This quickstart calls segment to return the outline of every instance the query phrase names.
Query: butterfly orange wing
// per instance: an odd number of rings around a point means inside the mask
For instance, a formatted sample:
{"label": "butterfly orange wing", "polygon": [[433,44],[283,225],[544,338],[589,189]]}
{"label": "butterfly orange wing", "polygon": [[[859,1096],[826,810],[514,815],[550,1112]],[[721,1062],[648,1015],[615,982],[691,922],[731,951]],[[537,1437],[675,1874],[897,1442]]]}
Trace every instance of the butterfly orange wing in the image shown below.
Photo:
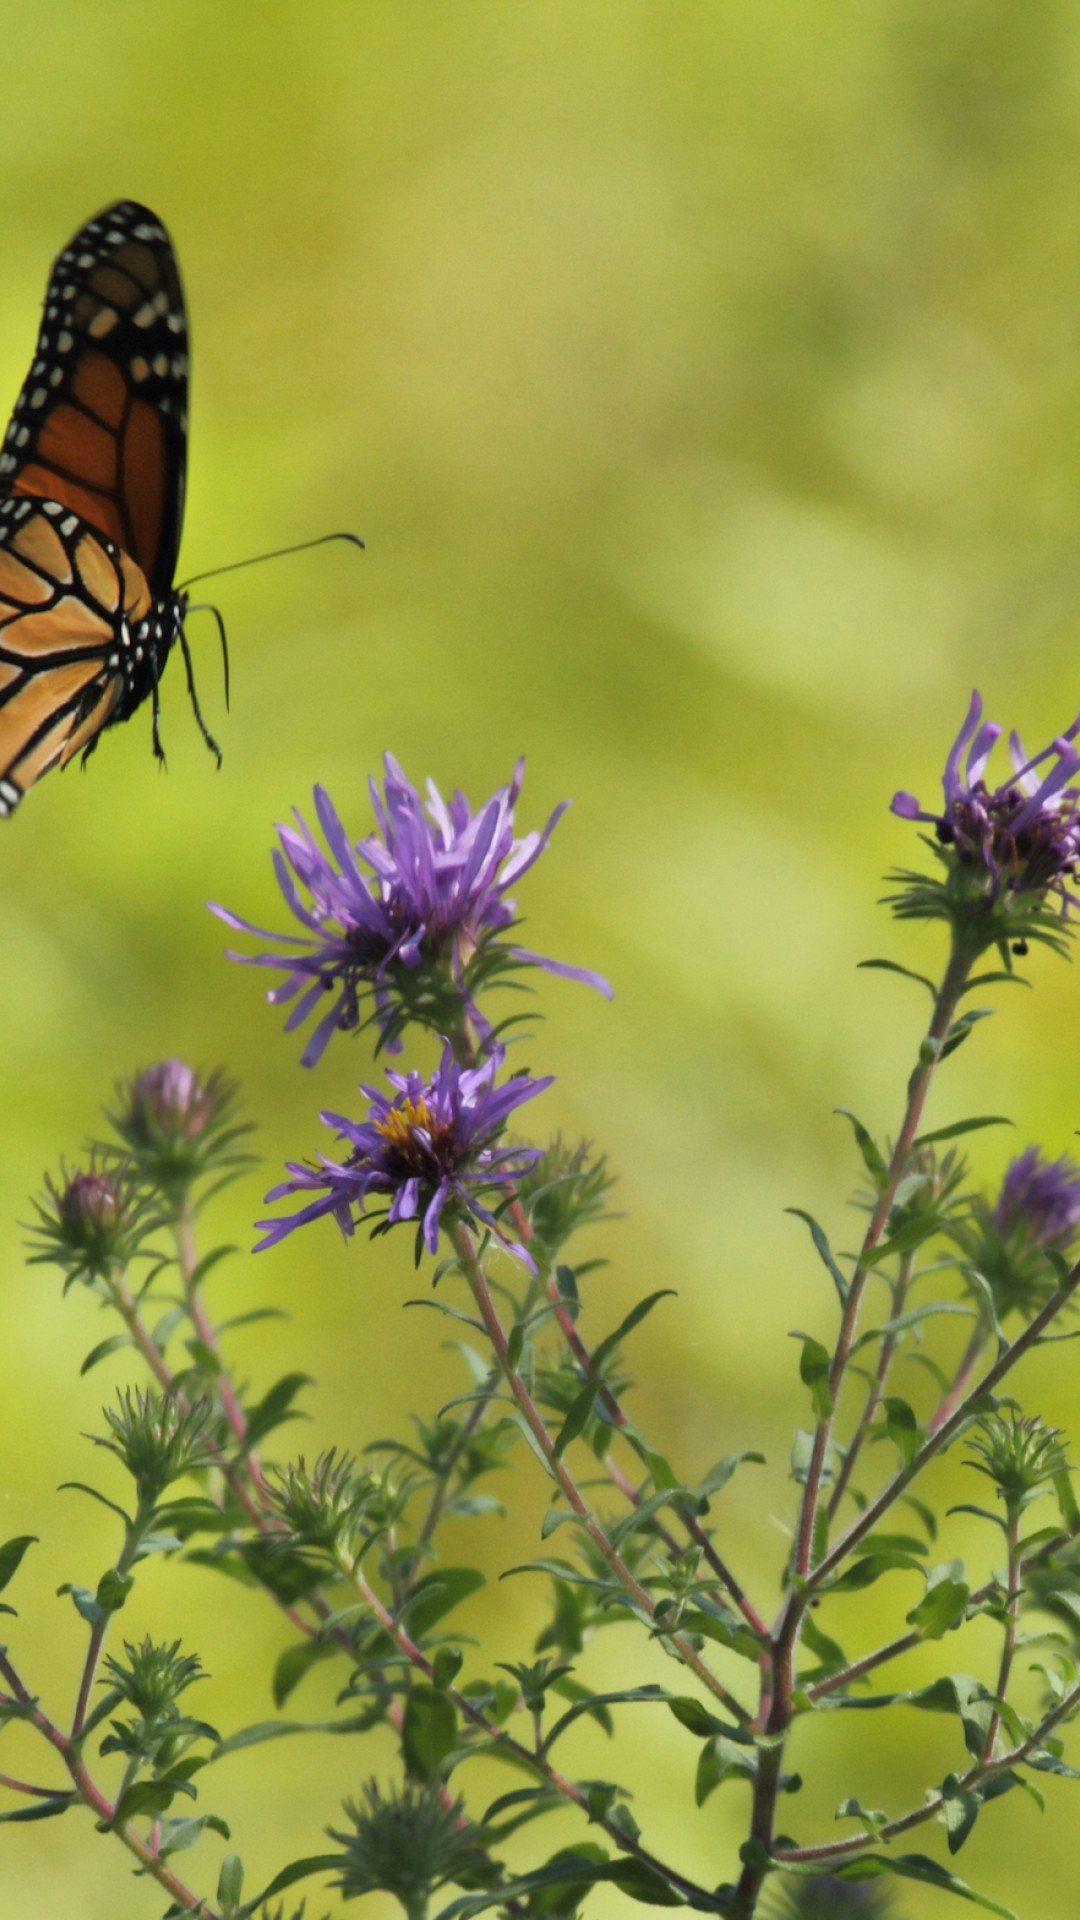
{"label": "butterfly orange wing", "polygon": [[12,812],[27,789],[53,765],[65,765],[80,748],[90,748],[112,715],[124,691],[123,648],[129,644],[126,628],[147,616],[153,600],[142,570],[116,543],[55,501],[39,504],[27,498],[0,504],[0,817]]}
{"label": "butterfly orange wing", "polygon": [[186,310],[174,251],[164,226],[148,208],[123,200],[85,224],[53,264],[34,360],[0,451],[0,492],[52,500],[66,506],[135,560],[157,599],[171,591],[181,533],[186,461],[188,346]]}

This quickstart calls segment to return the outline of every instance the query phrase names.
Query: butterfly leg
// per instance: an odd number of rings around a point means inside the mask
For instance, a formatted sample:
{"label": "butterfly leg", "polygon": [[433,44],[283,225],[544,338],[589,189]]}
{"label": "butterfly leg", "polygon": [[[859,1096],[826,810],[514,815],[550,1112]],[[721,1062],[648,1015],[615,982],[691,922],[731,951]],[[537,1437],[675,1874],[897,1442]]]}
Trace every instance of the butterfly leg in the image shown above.
{"label": "butterfly leg", "polygon": [[160,762],[163,768],[166,764],[166,755],[162,744],[160,732],[160,702],[158,681],[155,676],[151,689],[152,707],[152,745],[154,757]]}
{"label": "butterfly leg", "polygon": [[220,748],[210,732],[202,715],[198,700],[190,651],[182,624],[177,626],[177,635],[184,659],[188,690],[193,712],[207,747],[215,754],[219,769],[223,758]]}

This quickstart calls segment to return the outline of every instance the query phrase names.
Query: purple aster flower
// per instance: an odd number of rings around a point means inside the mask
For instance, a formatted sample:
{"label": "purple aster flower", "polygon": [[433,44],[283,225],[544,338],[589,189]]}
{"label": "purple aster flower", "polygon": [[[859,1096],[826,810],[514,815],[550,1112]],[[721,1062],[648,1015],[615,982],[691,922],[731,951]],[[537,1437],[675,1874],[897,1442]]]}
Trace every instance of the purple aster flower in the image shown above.
{"label": "purple aster flower", "polygon": [[346,1237],[354,1232],[354,1206],[363,1216],[370,1196],[389,1197],[388,1225],[416,1219],[429,1252],[436,1252],[441,1218],[447,1209],[476,1217],[496,1232],[502,1243],[532,1267],[526,1250],[506,1239],[480,1197],[487,1189],[503,1187],[542,1157],[539,1148],[496,1145],[510,1113],[551,1085],[551,1077],[537,1080],[520,1074],[496,1086],[505,1051],[494,1047],[480,1066],[468,1069],[456,1061],[448,1042],[439,1065],[429,1082],[418,1073],[387,1072],[391,1095],[369,1085],[362,1088],[371,1103],[366,1119],[358,1122],[327,1111],[320,1116],[349,1147],[340,1161],[320,1155],[318,1165],[288,1163],[289,1178],[268,1192],[267,1201],[305,1193],[317,1196],[293,1215],[256,1223],[265,1232],[255,1251],[274,1245],[300,1225],[332,1213]]}
{"label": "purple aster flower", "polygon": [[229,957],[284,972],[287,978],[267,994],[272,1003],[293,1002],[285,1030],[298,1028],[327,995],[334,995],[301,1055],[304,1065],[316,1064],[334,1032],[359,1026],[361,996],[370,994],[386,1046],[397,1051],[399,1030],[411,1017],[442,1033],[456,1029],[463,1008],[486,1035],[473,997],[481,985],[515,965],[530,965],[589,984],[611,998],[611,988],[602,976],[496,940],[515,924],[516,909],[508,891],[539,858],[568,802],[559,804],[542,832],[514,838],[514,809],[522,784],[524,762],[519,762],[510,785],[499,789],[475,814],[460,791],[447,804],[430,781],[426,805],[390,754],[386,754],[384,790],[369,782],[378,830],[352,844],[326,791],[317,785],[313,801],[328,853],[298,811],[293,826],[279,826],[280,847],[272,856],[284,900],[305,931],[301,935],[268,933],[215,904],[211,909],[232,928],[275,942],[273,951]]}
{"label": "purple aster flower", "polygon": [[1037,755],[1028,757],[1015,731],[1010,737],[1013,778],[992,790],[984,777],[989,756],[1003,729],[995,723],[982,722],[982,701],[975,691],[964,722],[948,756],[943,779],[944,806],[940,815],[922,810],[916,797],[902,790],[893,797],[892,811],[903,818],[933,823],[940,843],[954,848],[962,864],[983,867],[991,899],[996,902],[1004,893],[1042,895],[1053,889],[1060,897],[1063,914],[1079,903],[1070,885],[1080,851],[1080,789],[1069,783],[1080,768],[1080,753],[1072,743],[1080,729],[1080,718]]}
{"label": "purple aster flower", "polygon": [[992,1220],[1003,1238],[1019,1230],[1031,1242],[1041,1247],[1059,1245],[1071,1239],[1080,1223],[1080,1168],[1068,1155],[1051,1162],[1043,1160],[1037,1147],[1032,1146],[1012,1161],[1007,1169]]}

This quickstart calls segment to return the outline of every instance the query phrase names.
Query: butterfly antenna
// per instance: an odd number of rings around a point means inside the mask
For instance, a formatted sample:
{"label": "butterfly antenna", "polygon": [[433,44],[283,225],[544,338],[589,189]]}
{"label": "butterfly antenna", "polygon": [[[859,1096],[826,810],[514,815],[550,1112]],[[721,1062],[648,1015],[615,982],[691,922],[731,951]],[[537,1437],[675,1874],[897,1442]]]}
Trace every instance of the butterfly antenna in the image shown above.
{"label": "butterfly antenna", "polygon": [[230,709],[230,664],[226,629],[224,621],[219,609],[211,603],[199,603],[188,607],[187,612],[191,614],[200,611],[206,611],[212,614],[217,624],[222,652],[224,687],[224,700],[226,711]]}
{"label": "butterfly antenna", "polygon": [[193,712],[198,726],[206,744],[215,755],[219,770],[223,759],[221,750],[209,730],[202,715],[198,700],[190,651],[182,625],[177,627],[177,634],[184,659],[188,690]]}
{"label": "butterfly antenna", "polygon": [[280,557],[284,557],[336,541],[346,541],[363,550],[365,544],[360,537],[350,532],[337,532],[256,556],[193,576],[178,586],[177,591],[182,592],[201,581]]}

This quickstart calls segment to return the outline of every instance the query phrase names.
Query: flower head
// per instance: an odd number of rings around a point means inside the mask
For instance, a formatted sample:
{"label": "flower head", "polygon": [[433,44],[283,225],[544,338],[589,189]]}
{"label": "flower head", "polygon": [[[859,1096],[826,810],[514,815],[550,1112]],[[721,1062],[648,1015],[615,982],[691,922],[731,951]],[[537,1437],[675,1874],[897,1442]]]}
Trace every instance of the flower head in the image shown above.
{"label": "flower head", "polygon": [[1014,1311],[1029,1319],[1040,1310],[1061,1283],[1048,1253],[1065,1254],[1080,1228],[1080,1168],[1068,1155],[1051,1162],[1043,1159],[1037,1146],[1031,1146],[1009,1163],[997,1199],[975,1198],[966,1218],[956,1221],[950,1230],[972,1267],[989,1288],[999,1320]]}
{"label": "flower head", "polygon": [[1043,1161],[1038,1147],[1031,1146],[1009,1164],[994,1213],[994,1222],[1002,1236],[1021,1231],[1030,1241],[1041,1247],[1065,1245],[1073,1236],[1080,1222],[1080,1168],[1067,1154],[1052,1162]]}
{"label": "flower head", "polygon": [[[890,807],[900,818],[932,824],[946,861],[962,874],[964,885],[954,889],[949,916],[955,919],[958,907],[966,911],[1002,908],[1022,914],[1041,906],[1049,893],[1057,896],[1062,917],[1080,903],[1073,886],[1080,849],[1080,788],[1070,783],[1080,769],[1080,753],[1072,742],[1080,731],[1080,718],[1038,754],[1028,757],[1016,731],[1009,736],[1013,776],[993,789],[985,778],[988,761],[1002,730],[996,723],[982,721],[982,702],[977,690],[947,759],[943,780],[944,802],[940,813],[923,810],[914,794],[902,791],[895,794]],[[1025,935],[1035,928],[1021,924],[992,929],[990,939]],[[929,912],[925,899],[920,906],[912,894],[900,898],[907,915]]]}
{"label": "flower head", "polygon": [[[326,1111],[320,1116],[348,1146],[343,1160],[320,1155],[318,1165],[288,1163],[289,1179],[270,1190],[267,1201],[310,1192],[317,1196],[294,1215],[257,1223],[266,1231],[256,1250],[269,1247],[306,1222],[332,1213],[345,1236],[354,1232],[354,1206],[362,1216],[372,1196],[389,1198],[387,1225],[416,1220],[428,1251],[436,1252],[441,1218],[448,1211],[475,1217],[498,1232],[497,1222],[480,1197],[490,1188],[503,1186],[538,1160],[540,1149],[497,1145],[510,1113],[551,1085],[551,1078],[535,1079],[521,1073],[497,1086],[496,1078],[505,1051],[495,1047],[478,1068],[461,1067],[447,1042],[439,1065],[428,1082],[418,1073],[387,1072],[392,1094],[367,1085],[362,1089],[371,1103],[366,1119],[358,1122]],[[531,1266],[525,1250],[498,1236]]]}
{"label": "flower head", "polygon": [[476,1017],[475,995],[498,974],[531,965],[589,984],[610,996],[611,988],[602,977],[500,941],[516,921],[516,909],[508,891],[539,858],[568,802],[556,808],[543,831],[514,838],[514,811],[524,775],[521,761],[512,780],[475,812],[459,790],[448,804],[429,780],[426,804],[389,753],[382,792],[370,781],[377,830],[354,845],[324,788],[314,788],[314,806],[328,852],[298,811],[291,826],[281,826],[273,864],[284,899],[304,931],[301,935],[268,933],[218,905],[211,908],[228,926],[275,942],[274,951],[229,957],[284,972],[287,978],[267,994],[273,1004],[293,1002],[285,1030],[295,1030],[331,995],[301,1057],[305,1065],[316,1064],[334,1032],[359,1026],[362,999],[370,997],[384,1044],[396,1052],[401,1030],[411,1019],[440,1033],[457,1028],[464,1013]]}

